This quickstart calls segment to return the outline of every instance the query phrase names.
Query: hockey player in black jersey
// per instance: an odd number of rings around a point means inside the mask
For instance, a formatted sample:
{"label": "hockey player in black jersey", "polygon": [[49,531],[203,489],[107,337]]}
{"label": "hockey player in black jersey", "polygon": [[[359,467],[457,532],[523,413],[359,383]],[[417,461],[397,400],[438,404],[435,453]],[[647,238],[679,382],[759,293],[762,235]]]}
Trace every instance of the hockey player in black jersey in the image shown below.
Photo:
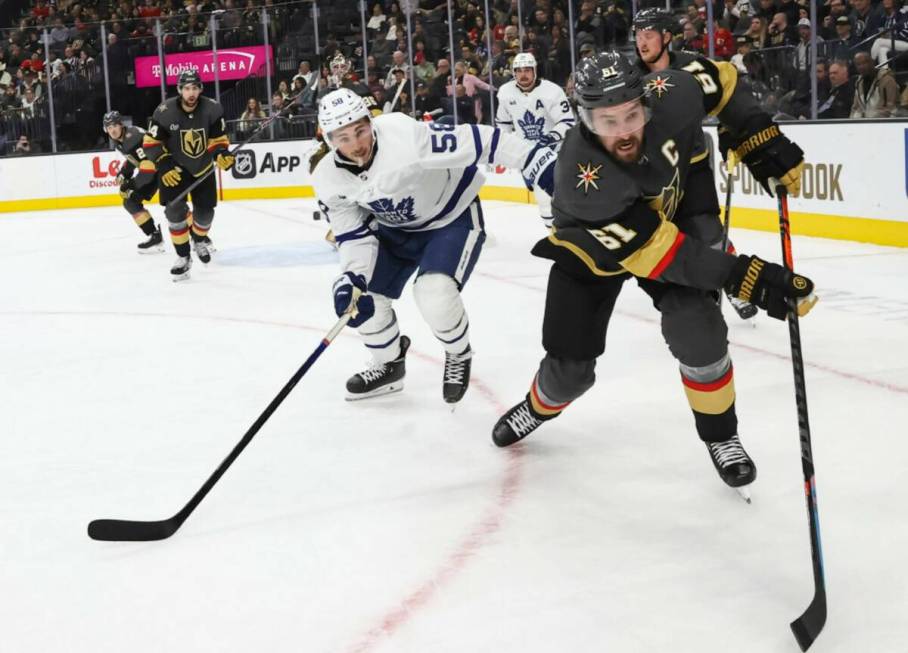
{"label": "hockey player in black jersey", "polygon": [[143,203],[150,200],[157,190],[156,178],[154,166],[146,160],[142,147],[145,131],[135,126],[125,127],[119,111],[110,111],[104,115],[102,125],[105,132],[113,141],[117,150],[127,158],[121,166],[117,178],[120,195],[123,199],[123,207],[129,212],[136,224],[148,238],[137,245],[138,253],[163,252],[163,242],[160,227],[156,225],[149,211],[144,207]]}
{"label": "hockey player in black jersey", "polygon": [[768,185],[777,178],[793,193],[799,188],[803,153],[772,124],[764,125],[757,115],[728,106],[735,79],[698,78],[684,71],[668,70],[643,76],[622,54],[607,52],[585,60],[577,71],[575,93],[582,122],[568,132],[557,161],[553,201],[554,231],[534,247],[533,254],[555,261],[550,270],[543,327],[543,345],[546,352],[525,400],[510,409],[493,428],[493,441],[499,446],[510,446],[556,416],[594,384],[596,360],[604,351],[606,331],[615,302],[624,282],[633,276],[660,312],[663,336],[680,366],[683,385],[700,435],[722,480],[736,488],[754,481],[756,466],[741,445],[738,435],[732,365],[727,348],[727,327],[712,294],[720,288],[767,311],[770,316],[784,320],[788,299],[796,300],[799,314],[805,315],[816,301],[811,280],[757,257],[731,255],[683,232],[673,220],[686,219],[688,183],[702,135],[701,122],[706,112],[728,111],[726,118],[741,130],[744,139],[736,143],[738,154],[757,179]]}
{"label": "hockey player in black jersey", "polygon": [[[728,62],[714,62],[696,53],[683,51],[670,51],[669,46],[675,33],[679,27],[678,21],[670,10],[654,7],[638,10],[633,22],[638,60],[637,64],[642,74],[670,69],[685,70],[695,75],[708,71],[710,77],[722,77],[725,66],[734,67]],[[719,206],[709,154],[709,146],[704,133],[702,150],[698,149],[694,154],[695,158],[702,157],[696,163],[692,163],[688,183],[688,198],[696,197],[700,206],[695,215],[690,212],[684,223],[677,223],[681,230],[721,249],[724,239],[723,225],[718,221]],[[758,309],[752,304],[729,296],[730,304],[742,319],[749,319],[756,315]],[[758,105],[746,88],[736,85],[733,92],[736,96],[735,103],[759,111]],[[729,240],[726,246],[731,254],[735,252],[734,247]],[[717,116],[722,122],[723,116],[721,112]]]}
{"label": "hockey player in black jersey", "polygon": [[[189,70],[182,72],[178,81],[178,96],[167,100],[156,109],[143,142],[146,158],[155,165],[160,180],[160,200],[165,209],[172,241],[177,253],[177,259],[171,270],[173,281],[187,279],[191,266],[190,243],[200,261],[206,264],[211,260],[212,247],[208,234],[211,227],[217,202],[217,186],[215,176],[209,173],[214,165],[225,171],[233,166],[235,157],[229,154],[229,142],[221,105],[202,95],[202,81],[197,71]],[[188,197],[175,201],[193,182],[206,175],[205,179],[191,191]],[[191,214],[187,200],[191,200],[193,209]]]}

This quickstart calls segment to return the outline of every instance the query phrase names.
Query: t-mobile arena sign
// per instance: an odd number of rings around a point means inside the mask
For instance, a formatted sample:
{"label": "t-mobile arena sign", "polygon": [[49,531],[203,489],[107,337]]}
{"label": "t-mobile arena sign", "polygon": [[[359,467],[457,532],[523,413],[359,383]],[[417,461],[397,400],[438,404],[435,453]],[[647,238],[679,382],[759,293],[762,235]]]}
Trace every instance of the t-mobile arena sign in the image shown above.
{"label": "t-mobile arena sign", "polygon": [[[215,66],[214,52],[212,50],[165,55],[166,75],[166,85],[175,85],[179,76],[185,70],[198,70],[203,82],[214,81],[216,67],[219,80],[233,80],[242,79],[252,75],[265,75],[266,56],[273,72],[274,68],[273,53],[271,46],[255,46],[217,50],[217,65]],[[135,75],[137,87],[160,86],[160,61],[158,56],[144,56],[135,58]]]}

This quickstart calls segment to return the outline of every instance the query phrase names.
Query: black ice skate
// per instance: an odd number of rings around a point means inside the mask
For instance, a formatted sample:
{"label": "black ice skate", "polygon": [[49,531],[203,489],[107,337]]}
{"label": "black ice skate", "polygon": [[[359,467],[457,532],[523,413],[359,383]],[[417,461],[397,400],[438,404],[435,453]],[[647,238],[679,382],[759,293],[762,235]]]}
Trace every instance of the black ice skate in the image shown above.
{"label": "black ice skate", "polygon": [[191,263],[191,256],[178,256],[171,269],[172,279],[175,282],[188,279],[190,275]]}
{"label": "black ice skate", "polygon": [[726,293],[730,304],[741,320],[748,320],[754,317],[757,313],[758,309],[755,305]]}
{"label": "black ice skate", "polygon": [[445,358],[443,388],[443,397],[445,402],[452,404],[459,402],[463,397],[469,386],[472,354],[469,344],[466,350],[460,354],[452,354],[446,351]]}
{"label": "black ice skate", "polygon": [[405,357],[410,344],[410,339],[406,336],[400,336],[400,354],[396,359],[386,364],[374,364],[364,371],[354,375],[347,382],[346,386],[348,393],[346,399],[350,401],[359,400],[401,391],[405,374]]}
{"label": "black ice skate", "polygon": [[[737,434],[722,442],[706,442],[712,461],[721,479],[728,485],[739,490],[754,481],[756,477],[756,468],[753,461],[744,449]],[[743,498],[749,502],[749,496],[741,492]]]}
{"label": "black ice skate", "polygon": [[556,416],[544,417],[535,412],[530,405],[529,394],[525,399],[513,407],[500,418],[493,429],[492,439],[497,446],[504,447],[514,444],[526,437],[546,421]]}
{"label": "black ice skate", "polygon": [[152,234],[144,242],[137,244],[137,249],[140,254],[158,253],[164,251],[162,233],[159,225]]}
{"label": "black ice skate", "polygon": [[193,239],[193,248],[197,256],[202,263],[207,265],[211,260],[211,252],[215,250],[207,236],[197,240]]}

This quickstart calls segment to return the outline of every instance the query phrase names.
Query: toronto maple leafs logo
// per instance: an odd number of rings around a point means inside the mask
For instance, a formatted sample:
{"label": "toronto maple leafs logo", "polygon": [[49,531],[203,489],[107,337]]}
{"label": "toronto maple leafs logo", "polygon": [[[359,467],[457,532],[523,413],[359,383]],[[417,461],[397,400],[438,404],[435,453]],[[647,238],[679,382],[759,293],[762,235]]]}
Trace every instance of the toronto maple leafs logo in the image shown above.
{"label": "toronto maple leafs logo", "polygon": [[417,219],[414,210],[414,199],[411,197],[406,197],[395,205],[394,200],[390,198],[383,198],[375,201],[367,202],[373,214],[380,220],[392,223],[404,223],[413,221]]}
{"label": "toronto maple leafs logo", "polygon": [[528,110],[524,114],[523,118],[518,118],[518,124],[523,131],[525,138],[529,140],[539,140],[543,137],[545,121],[544,117],[537,118],[533,113]]}

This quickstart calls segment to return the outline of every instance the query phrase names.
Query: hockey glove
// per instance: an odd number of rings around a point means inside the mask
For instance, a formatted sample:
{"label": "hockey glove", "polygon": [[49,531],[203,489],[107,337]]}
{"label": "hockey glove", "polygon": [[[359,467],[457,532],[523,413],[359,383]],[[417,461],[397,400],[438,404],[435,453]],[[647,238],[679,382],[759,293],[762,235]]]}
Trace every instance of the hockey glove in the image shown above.
{"label": "hockey glove", "polygon": [[803,150],[782,134],[776,124],[771,123],[734,147],[734,156],[746,165],[754,177],[770,195],[774,195],[774,179],[784,185],[789,194],[798,194],[801,183],[801,176],[804,165]]}
{"label": "hockey glove", "polygon": [[373,296],[366,294],[367,286],[365,278],[361,275],[345,272],[334,282],[333,290],[335,311],[339,318],[350,310],[354,316],[349,320],[348,325],[354,327],[358,327],[373,316],[375,308]]}
{"label": "hockey glove", "polygon": [[121,198],[126,199],[130,198],[135,191],[135,185],[133,179],[126,179],[121,182],[119,189],[119,194]]}
{"label": "hockey glove", "polygon": [[814,283],[806,277],[796,274],[777,264],[765,261],[756,256],[740,255],[737,259],[724,287],[731,296],[751,303],[765,310],[771,317],[782,320],[786,319],[788,307],[787,299],[795,299],[798,316],[804,316],[812,309],[818,299],[813,293]]}
{"label": "hockey glove", "polygon": [[170,187],[174,187],[178,185],[182,178],[180,168],[175,165],[172,159],[168,157],[161,161],[158,168],[159,179],[164,186]]}
{"label": "hockey glove", "polygon": [[554,195],[554,173],[557,154],[553,148],[539,143],[529,154],[523,168],[522,173],[526,187],[531,191],[535,187],[539,187],[550,195]]}
{"label": "hockey glove", "polygon": [[221,152],[217,154],[215,161],[217,165],[222,171],[226,171],[230,169],[234,164],[235,160],[235,156],[226,152]]}

